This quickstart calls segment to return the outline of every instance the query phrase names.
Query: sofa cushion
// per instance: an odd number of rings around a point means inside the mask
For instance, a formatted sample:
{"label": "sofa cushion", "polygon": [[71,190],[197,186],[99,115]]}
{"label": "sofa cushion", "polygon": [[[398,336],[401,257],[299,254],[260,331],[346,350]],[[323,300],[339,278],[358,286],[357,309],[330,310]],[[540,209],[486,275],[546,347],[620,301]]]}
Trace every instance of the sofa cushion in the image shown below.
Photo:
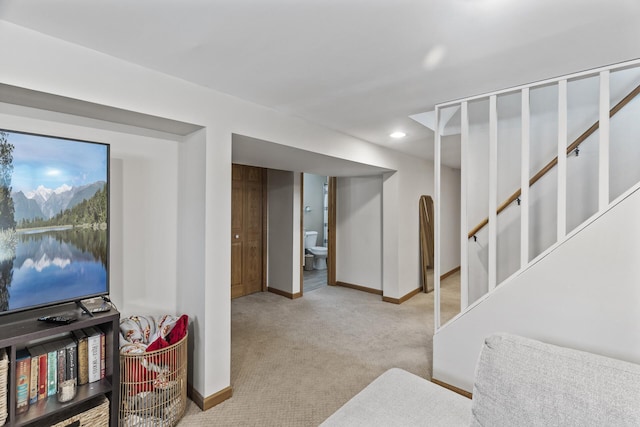
{"label": "sofa cushion", "polygon": [[471,400],[430,382],[413,374],[397,368],[393,368],[385,372],[349,401],[322,424],[323,427],[347,426],[385,426],[389,427],[434,426],[452,427],[469,425]]}
{"label": "sofa cushion", "polygon": [[633,364],[596,355],[543,343],[526,338],[505,334],[496,334],[486,339],[478,363],[473,391],[472,426],[640,426],[640,365]]}

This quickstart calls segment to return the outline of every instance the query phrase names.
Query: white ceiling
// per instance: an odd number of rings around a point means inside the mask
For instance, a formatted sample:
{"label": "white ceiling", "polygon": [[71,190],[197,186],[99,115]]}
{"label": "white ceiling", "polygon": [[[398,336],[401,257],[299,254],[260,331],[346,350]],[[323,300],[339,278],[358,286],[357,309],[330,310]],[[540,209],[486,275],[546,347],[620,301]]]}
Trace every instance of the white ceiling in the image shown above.
{"label": "white ceiling", "polygon": [[[640,0],[179,0],[1,0],[0,19],[68,41],[235,96],[291,114],[356,137],[425,158],[431,158],[433,133],[407,116],[431,110],[437,103],[640,57]],[[401,142],[393,142],[387,134],[401,128],[409,135]]]}

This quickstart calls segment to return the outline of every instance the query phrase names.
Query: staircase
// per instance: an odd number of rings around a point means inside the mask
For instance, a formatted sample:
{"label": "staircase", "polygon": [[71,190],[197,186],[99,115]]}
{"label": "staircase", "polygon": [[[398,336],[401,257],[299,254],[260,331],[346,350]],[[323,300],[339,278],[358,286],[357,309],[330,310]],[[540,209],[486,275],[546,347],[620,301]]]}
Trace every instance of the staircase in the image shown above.
{"label": "staircase", "polygon": [[[461,283],[461,313],[444,326],[439,325],[439,259],[435,260],[435,299],[436,331],[434,337],[433,378],[471,392],[476,362],[484,337],[494,332],[504,331],[640,363],[640,218],[640,123],[640,61],[633,61],[436,106],[436,210],[439,204],[439,156],[442,135],[453,133],[451,129],[459,129],[462,150]],[[436,249],[440,243],[439,215],[436,211]],[[439,117],[447,117],[447,123],[439,123]]]}

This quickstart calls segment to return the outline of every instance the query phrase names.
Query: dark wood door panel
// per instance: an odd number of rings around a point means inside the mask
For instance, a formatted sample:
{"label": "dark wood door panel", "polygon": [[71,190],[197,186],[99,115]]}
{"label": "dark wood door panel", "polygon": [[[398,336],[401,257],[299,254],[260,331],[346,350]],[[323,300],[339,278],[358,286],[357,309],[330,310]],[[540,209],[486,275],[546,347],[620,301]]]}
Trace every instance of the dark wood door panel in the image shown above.
{"label": "dark wood door panel", "polygon": [[231,257],[232,261],[231,276],[231,285],[236,286],[242,284],[243,280],[243,275],[242,248],[242,243],[232,243],[231,248]]}
{"label": "dark wood door panel", "polygon": [[231,296],[234,298],[256,292],[262,291],[264,279],[264,255],[263,250],[264,244],[263,221],[265,173],[263,169],[259,168],[233,164],[232,169],[232,195],[231,272]]}

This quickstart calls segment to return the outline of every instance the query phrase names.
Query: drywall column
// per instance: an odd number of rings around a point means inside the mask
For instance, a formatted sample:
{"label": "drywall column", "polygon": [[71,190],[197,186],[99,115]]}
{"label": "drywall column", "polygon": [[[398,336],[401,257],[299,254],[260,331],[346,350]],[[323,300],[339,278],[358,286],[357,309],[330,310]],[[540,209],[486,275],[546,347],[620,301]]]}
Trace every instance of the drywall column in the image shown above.
{"label": "drywall column", "polygon": [[382,215],[382,255],[383,259],[382,280],[382,284],[383,296],[395,298],[399,298],[399,258],[398,243],[399,237],[398,210],[399,178],[397,172],[383,174]]}
{"label": "drywall column", "polygon": [[194,344],[207,342],[206,329],[206,307],[205,302],[206,286],[204,265],[208,264],[205,257],[205,234],[202,230],[206,228],[206,187],[203,179],[206,163],[206,131],[201,130],[186,137],[184,142],[179,147],[178,237],[177,258],[177,281],[179,285],[176,289],[176,308],[178,313],[188,313],[190,318],[189,362],[189,382],[199,393],[205,389],[202,375],[194,375],[194,371],[199,373],[206,372],[207,359],[201,346]]}
{"label": "drywall column", "polygon": [[201,379],[204,383],[202,388],[196,388],[206,398],[230,389],[230,351],[219,351],[223,349],[230,349],[231,341],[231,291],[230,287],[231,269],[230,261],[231,257],[231,209],[221,209],[220,206],[231,206],[231,152],[232,134],[229,130],[215,128],[211,126],[206,129],[206,162],[205,181],[206,185],[205,250],[205,293],[204,298],[205,314],[205,339],[199,350],[204,360],[204,375],[201,374]]}

